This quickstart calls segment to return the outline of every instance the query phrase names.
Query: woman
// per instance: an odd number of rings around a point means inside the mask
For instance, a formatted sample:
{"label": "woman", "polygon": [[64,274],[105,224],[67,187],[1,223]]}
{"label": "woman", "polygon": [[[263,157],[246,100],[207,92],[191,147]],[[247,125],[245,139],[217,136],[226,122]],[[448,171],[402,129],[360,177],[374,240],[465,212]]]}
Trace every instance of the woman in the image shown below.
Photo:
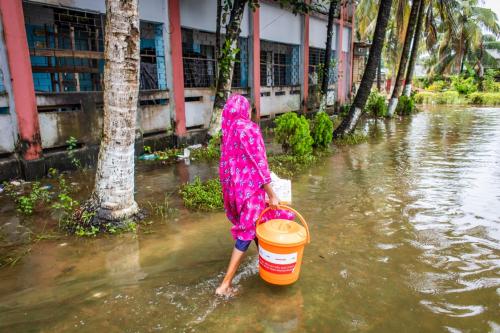
{"label": "woman", "polygon": [[[245,97],[235,94],[228,99],[223,110],[222,119],[222,131],[221,154],[219,172],[222,188],[226,215],[232,224],[231,233],[236,242],[225,277],[221,284],[216,290],[216,294],[220,295],[229,296],[233,294],[231,283],[244,254],[253,240],[257,241],[255,231],[255,223],[260,214],[266,206],[265,196],[267,192],[270,207],[276,209],[280,201],[270,186],[271,179],[266,154],[265,146],[259,126],[250,120],[250,104]],[[264,221],[276,218],[294,219],[294,215],[286,211],[272,210],[263,218]]]}

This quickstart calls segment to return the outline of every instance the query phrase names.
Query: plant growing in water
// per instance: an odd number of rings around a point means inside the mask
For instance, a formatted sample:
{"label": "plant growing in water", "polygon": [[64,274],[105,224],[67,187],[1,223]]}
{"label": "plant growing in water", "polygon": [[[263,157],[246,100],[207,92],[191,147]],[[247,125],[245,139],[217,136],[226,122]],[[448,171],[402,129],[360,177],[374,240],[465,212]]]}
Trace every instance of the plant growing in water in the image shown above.
{"label": "plant growing in water", "polygon": [[213,211],[222,209],[223,207],[222,187],[218,179],[211,179],[203,183],[198,176],[193,182],[182,185],[179,191],[185,206],[190,209],[205,211]]}
{"label": "plant growing in water", "polygon": [[70,157],[72,165],[76,168],[79,169],[82,167],[81,162],[75,155],[75,148],[76,150],[78,144],[78,140],[74,137],[70,136],[68,140],[66,140],[68,155]]}
{"label": "plant growing in water", "polygon": [[387,116],[388,109],[385,96],[375,91],[372,91],[369,96],[365,107],[364,112],[374,117],[383,117]]}
{"label": "plant growing in water", "polygon": [[416,110],[415,105],[415,101],[413,97],[410,97],[403,95],[399,98],[399,101],[396,109],[396,113],[399,115],[409,115],[413,113]]}
{"label": "plant growing in water", "polygon": [[299,156],[304,155],[310,155],[312,152],[313,139],[310,134],[309,122],[302,116],[298,117],[296,113],[290,112],[277,117],[275,120],[276,127],[274,131],[277,142],[281,144],[284,152]]}

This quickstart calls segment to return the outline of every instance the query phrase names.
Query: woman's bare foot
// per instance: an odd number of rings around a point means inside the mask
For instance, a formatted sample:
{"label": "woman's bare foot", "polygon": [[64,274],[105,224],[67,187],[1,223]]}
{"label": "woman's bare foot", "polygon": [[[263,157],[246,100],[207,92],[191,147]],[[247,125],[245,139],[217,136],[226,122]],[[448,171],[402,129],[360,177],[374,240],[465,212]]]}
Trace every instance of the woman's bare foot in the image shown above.
{"label": "woman's bare foot", "polygon": [[217,296],[230,297],[234,296],[235,295],[237,290],[230,285],[229,284],[225,284],[223,283],[217,288],[215,292]]}

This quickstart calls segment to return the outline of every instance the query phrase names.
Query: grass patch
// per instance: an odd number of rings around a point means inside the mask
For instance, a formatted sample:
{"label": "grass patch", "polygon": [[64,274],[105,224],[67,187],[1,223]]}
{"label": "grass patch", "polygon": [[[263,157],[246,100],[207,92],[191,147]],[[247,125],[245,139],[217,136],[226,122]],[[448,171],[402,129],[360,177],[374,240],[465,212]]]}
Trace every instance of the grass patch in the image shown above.
{"label": "grass patch", "polygon": [[272,155],[268,157],[268,161],[270,170],[277,174],[281,178],[291,178],[308,167],[309,167],[317,161],[317,157],[313,155],[298,156],[292,155],[282,154],[277,155]]}
{"label": "grass patch", "polygon": [[202,211],[215,211],[223,209],[222,187],[218,179],[211,179],[203,183],[198,176],[192,183],[187,183],[181,186],[179,193],[185,205],[188,209]]}
{"label": "grass patch", "polygon": [[364,133],[359,131],[355,131],[354,133],[346,135],[336,139],[334,139],[333,143],[340,146],[343,145],[354,145],[363,143],[367,141],[368,140],[368,136]]}
{"label": "grass patch", "polygon": [[476,92],[469,94],[467,97],[469,103],[475,105],[482,105],[495,106],[500,105],[500,92]]}

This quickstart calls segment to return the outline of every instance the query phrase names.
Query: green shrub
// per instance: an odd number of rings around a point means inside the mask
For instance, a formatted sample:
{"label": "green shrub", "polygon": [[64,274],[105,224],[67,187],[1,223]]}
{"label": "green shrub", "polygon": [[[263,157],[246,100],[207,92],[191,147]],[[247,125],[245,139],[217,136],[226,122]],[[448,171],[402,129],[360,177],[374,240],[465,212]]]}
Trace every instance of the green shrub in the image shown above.
{"label": "green shrub", "polygon": [[500,105],[500,92],[493,93],[483,92],[476,92],[467,96],[468,99],[470,104],[479,105],[484,105],[493,106]]}
{"label": "green shrub", "polygon": [[339,111],[339,115],[342,117],[346,117],[350,111],[351,105],[352,104],[348,103],[340,106]]}
{"label": "green shrub", "polygon": [[387,114],[388,109],[385,96],[375,91],[372,91],[369,96],[365,107],[364,112],[365,112],[375,117],[385,117]]}
{"label": "green shrub", "polygon": [[500,92],[500,83],[499,83],[495,81],[495,77],[500,70],[490,69],[488,69],[485,73],[483,83],[483,87],[485,92]]}
{"label": "green shrub", "polygon": [[432,92],[440,92],[449,88],[449,85],[446,81],[442,80],[436,80],[428,86],[427,87],[425,90]]}
{"label": "green shrub", "polygon": [[313,146],[318,147],[324,148],[328,147],[332,140],[333,136],[333,123],[328,115],[324,112],[318,112],[315,116],[311,123],[311,133],[313,140]]}
{"label": "green shrub", "polygon": [[205,182],[202,182],[199,177],[196,177],[194,182],[185,184],[180,188],[179,192],[183,200],[185,206],[190,209],[204,211],[211,211],[220,210],[224,207],[223,204],[222,188],[218,179],[212,179]]}
{"label": "green shrub", "polygon": [[408,115],[412,114],[415,110],[415,102],[413,98],[404,95],[399,98],[399,100],[396,109],[396,113],[399,115]]}
{"label": "green shrub", "polygon": [[465,78],[462,76],[453,76],[451,79],[453,89],[459,93],[460,94],[466,95],[477,91],[478,87],[474,80],[474,77],[471,77]]}
{"label": "green shrub", "polygon": [[275,120],[276,127],[274,131],[277,142],[281,144],[284,152],[299,156],[302,155],[308,155],[312,153],[312,149],[313,139],[310,134],[309,122],[302,116],[298,117],[296,113],[290,112],[277,117]]}
{"label": "green shrub", "polygon": [[447,91],[437,94],[436,103],[439,104],[462,104],[462,100],[459,95],[460,94],[456,91]]}
{"label": "green shrub", "polygon": [[434,100],[436,94],[431,92],[423,91],[415,94],[415,102],[418,104],[432,104]]}

